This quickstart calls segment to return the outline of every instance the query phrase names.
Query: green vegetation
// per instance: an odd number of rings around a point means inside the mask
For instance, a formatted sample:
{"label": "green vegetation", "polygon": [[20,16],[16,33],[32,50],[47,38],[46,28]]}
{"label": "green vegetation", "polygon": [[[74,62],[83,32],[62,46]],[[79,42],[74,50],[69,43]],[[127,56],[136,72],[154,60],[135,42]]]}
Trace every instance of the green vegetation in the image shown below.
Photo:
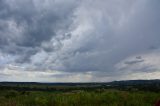
{"label": "green vegetation", "polygon": [[129,81],[117,81],[106,83],[45,83],[25,82],[0,82],[0,106],[160,106],[160,80],[131,80]]}
{"label": "green vegetation", "polygon": [[153,92],[135,91],[124,91],[105,89],[97,89],[93,91],[78,90],[63,92],[57,92],[37,91],[25,91],[5,90],[1,90],[0,93],[0,106],[154,106],[155,102],[160,98],[160,93]]}

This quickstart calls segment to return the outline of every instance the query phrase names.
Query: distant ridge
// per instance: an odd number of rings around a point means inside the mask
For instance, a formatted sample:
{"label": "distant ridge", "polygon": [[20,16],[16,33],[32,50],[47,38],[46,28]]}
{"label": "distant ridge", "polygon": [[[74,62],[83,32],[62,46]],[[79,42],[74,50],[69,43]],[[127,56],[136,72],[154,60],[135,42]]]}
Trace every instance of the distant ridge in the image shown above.
{"label": "distant ridge", "polygon": [[97,84],[105,84],[109,85],[107,84],[112,85],[120,85],[118,84],[122,85],[120,84],[125,85],[133,85],[137,84],[135,85],[140,84],[149,84],[156,83],[160,83],[160,79],[153,79],[151,80],[122,80],[118,81],[104,82],[16,82],[4,81],[0,82],[0,85],[6,85],[10,84],[8,85],[12,84],[10,85],[19,84],[25,84],[29,85],[27,84],[32,85],[32,84],[35,85],[86,85],[90,84],[88,85],[92,84],[94,85]]}
{"label": "distant ridge", "polygon": [[151,80],[124,80],[120,81],[104,82],[70,82],[65,82],[67,83],[61,82],[52,83],[32,82],[0,82],[0,90],[6,90],[6,89],[10,90],[27,91],[59,91],[76,90],[87,90],[104,89],[114,89],[126,91],[145,91],[160,92],[160,80],[158,79],[155,79]]}

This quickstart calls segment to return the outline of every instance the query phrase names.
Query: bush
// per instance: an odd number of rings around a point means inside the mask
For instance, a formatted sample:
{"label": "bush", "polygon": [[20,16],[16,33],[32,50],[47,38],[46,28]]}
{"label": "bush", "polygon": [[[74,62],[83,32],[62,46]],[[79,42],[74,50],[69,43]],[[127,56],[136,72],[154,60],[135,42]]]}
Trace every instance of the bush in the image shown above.
{"label": "bush", "polygon": [[18,96],[18,92],[13,90],[9,91],[8,91],[5,96],[7,98],[12,98]]}

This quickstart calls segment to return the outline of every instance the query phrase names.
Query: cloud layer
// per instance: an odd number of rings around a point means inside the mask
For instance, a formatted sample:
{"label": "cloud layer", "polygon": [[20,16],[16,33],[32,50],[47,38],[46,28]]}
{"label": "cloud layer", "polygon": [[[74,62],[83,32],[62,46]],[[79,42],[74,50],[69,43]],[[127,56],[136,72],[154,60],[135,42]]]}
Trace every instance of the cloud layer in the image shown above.
{"label": "cloud layer", "polygon": [[148,0],[118,0],[114,1],[110,0],[104,0],[100,1],[96,0],[87,0],[89,1],[81,0],[80,1],[74,0],[35,0],[0,0],[0,75],[0,80],[7,80],[24,81],[24,79],[30,81],[78,81],[107,81],[125,79],[138,79],[150,77],[148,78],[159,78],[155,74],[159,74],[160,46],[160,17],[159,8],[160,1],[156,0],[152,1]]}

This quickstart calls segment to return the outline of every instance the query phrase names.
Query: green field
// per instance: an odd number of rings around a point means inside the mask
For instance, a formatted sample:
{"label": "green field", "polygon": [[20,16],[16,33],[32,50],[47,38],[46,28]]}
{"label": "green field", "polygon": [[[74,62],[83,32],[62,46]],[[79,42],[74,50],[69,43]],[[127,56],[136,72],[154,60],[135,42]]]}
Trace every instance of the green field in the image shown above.
{"label": "green field", "polygon": [[97,89],[93,91],[75,90],[74,90],[66,92],[59,92],[61,91],[56,92],[38,91],[24,91],[6,90],[1,90],[0,93],[0,106],[154,106],[155,102],[160,99],[160,93],[139,91],[122,91],[110,89]]}

